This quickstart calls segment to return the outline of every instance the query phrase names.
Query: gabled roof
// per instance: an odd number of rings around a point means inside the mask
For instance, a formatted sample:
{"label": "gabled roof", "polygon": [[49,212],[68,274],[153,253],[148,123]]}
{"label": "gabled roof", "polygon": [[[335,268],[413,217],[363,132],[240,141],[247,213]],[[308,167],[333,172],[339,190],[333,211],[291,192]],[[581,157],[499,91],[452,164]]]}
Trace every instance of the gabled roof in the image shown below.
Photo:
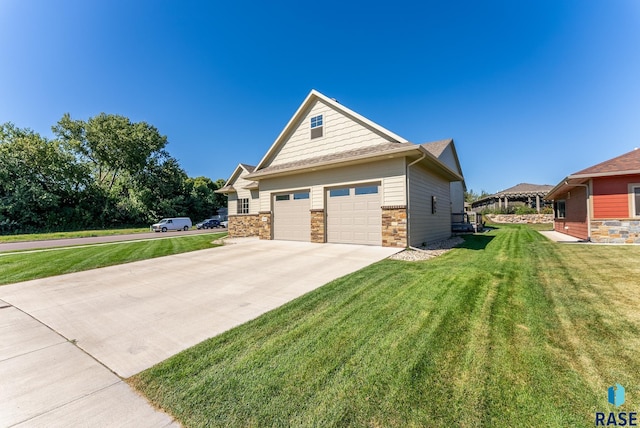
{"label": "gabled roof", "polygon": [[329,106],[356,121],[398,143],[408,143],[407,140],[366,118],[342,105],[335,100],[328,97],[315,90],[311,91],[289,121],[283,130],[258,164],[256,168],[259,171],[267,165],[270,160],[276,155],[278,151],[284,144],[289,136],[295,129],[298,123],[303,117],[307,110],[316,102],[320,100]]}
{"label": "gabled roof", "polygon": [[[453,139],[446,139],[442,140],[431,142],[421,144],[425,149],[431,153],[437,158],[442,161],[441,156],[446,148],[450,146],[453,154],[457,170],[456,172],[461,176],[463,176],[462,168],[461,167]],[[466,184],[464,180],[462,180],[463,186],[466,192]]]}
{"label": "gabled roof", "polygon": [[[232,186],[238,178],[242,173],[243,171],[249,174],[255,170],[255,166],[248,165],[246,164],[240,163],[235,169],[228,180],[226,181],[225,185],[221,188],[216,190],[214,193],[234,193],[238,191]],[[249,186],[244,187],[248,188]]]}
{"label": "gabled roof", "polygon": [[242,167],[249,173],[252,173],[255,169],[257,167],[253,166],[247,164],[241,163],[238,165]]}
{"label": "gabled roof", "polygon": [[557,184],[546,196],[547,199],[552,199],[575,187],[586,182],[591,178],[623,175],[640,174],[640,150],[634,148],[634,150],[624,154],[600,163],[577,172],[566,177]]}
{"label": "gabled roof", "polygon": [[422,146],[435,156],[438,157],[442,154],[446,147],[450,145],[453,141],[452,139],[445,139],[421,144]]}

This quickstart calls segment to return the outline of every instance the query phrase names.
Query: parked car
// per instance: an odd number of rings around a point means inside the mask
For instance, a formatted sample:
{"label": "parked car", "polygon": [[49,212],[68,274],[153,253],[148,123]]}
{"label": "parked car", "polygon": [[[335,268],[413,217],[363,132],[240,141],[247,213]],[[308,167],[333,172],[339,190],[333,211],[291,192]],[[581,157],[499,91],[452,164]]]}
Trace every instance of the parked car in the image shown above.
{"label": "parked car", "polygon": [[151,231],[158,232],[166,232],[169,230],[174,230],[178,231],[181,230],[188,231],[192,226],[192,222],[190,218],[186,217],[178,217],[174,218],[165,218],[158,222],[150,226]]}
{"label": "parked car", "polygon": [[228,220],[225,220],[220,222],[221,227],[226,228],[228,228]]}
{"label": "parked car", "polygon": [[196,228],[199,229],[219,228],[220,227],[220,221],[216,219],[210,218],[212,219],[207,219],[202,221],[202,222],[196,224]]}

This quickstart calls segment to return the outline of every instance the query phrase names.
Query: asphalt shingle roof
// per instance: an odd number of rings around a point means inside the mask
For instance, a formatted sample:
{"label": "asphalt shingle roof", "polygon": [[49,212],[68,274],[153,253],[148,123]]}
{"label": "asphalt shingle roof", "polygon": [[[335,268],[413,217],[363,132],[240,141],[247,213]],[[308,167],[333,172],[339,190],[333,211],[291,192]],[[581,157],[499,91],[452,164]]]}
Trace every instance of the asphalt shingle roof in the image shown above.
{"label": "asphalt shingle roof", "polygon": [[551,185],[539,185],[527,183],[521,183],[509,188],[496,193],[496,195],[503,194],[515,193],[519,194],[534,193],[546,193],[554,187]]}
{"label": "asphalt shingle roof", "polygon": [[345,160],[355,157],[366,155],[375,155],[403,148],[417,148],[417,145],[410,143],[385,143],[377,145],[362,148],[311,158],[305,159],[293,162],[269,166],[256,171],[256,173],[266,173],[289,169],[308,167],[321,163]]}
{"label": "asphalt shingle roof", "polygon": [[454,140],[450,139],[446,139],[422,144],[420,145],[423,147],[436,157],[439,157],[447,146]]}
{"label": "asphalt shingle roof", "polygon": [[640,150],[634,149],[634,150],[609,160],[600,163],[585,169],[577,172],[571,175],[585,175],[609,173],[632,171],[640,171]]}

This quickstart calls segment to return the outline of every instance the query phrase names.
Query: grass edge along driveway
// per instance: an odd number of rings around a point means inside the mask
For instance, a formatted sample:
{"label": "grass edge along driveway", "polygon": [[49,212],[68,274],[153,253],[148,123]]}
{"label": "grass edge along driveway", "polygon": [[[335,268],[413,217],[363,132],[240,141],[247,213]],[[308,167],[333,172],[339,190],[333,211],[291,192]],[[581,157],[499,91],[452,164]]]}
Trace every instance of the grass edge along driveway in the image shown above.
{"label": "grass edge along driveway", "polygon": [[39,251],[29,251],[22,253],[7,253],[0,255],[0,285],[70,273],[153,258],[210,248],[218,246],[214,241],[226,235],[226,233],[180,236],[140,241],[127,241],[105,244],[84,245],[80,247],[57,248]]}
{"label": "grass edge along driveway", "polygon": [[634,281],[640,271],[629,262],[640,256],[640,247],[558,246],[526,226],[505,226],[486,235],[468,237],[463,246],[431,261],[414,263],[386,260],[339,279],[254,320],[189,349],[128,380],[158,406],[168,411],[187,426],[593,426],[596,411],[615,410],[607,403],[606,388],[617,382],[627,387],[627,412],[640,404],[638,385],[640,366],[637,307],[639,302]]}
{"label": "grass edge along driveway", "polygon": [[129,234],[145,233],[149,232],[149,227],[144,228],[111,229],[84,230],[69,232],[52,232],[25,234],[9,235],[0,235],[0,243],[9,243],[31,241],[62,239],[90,237],[107,236]]}

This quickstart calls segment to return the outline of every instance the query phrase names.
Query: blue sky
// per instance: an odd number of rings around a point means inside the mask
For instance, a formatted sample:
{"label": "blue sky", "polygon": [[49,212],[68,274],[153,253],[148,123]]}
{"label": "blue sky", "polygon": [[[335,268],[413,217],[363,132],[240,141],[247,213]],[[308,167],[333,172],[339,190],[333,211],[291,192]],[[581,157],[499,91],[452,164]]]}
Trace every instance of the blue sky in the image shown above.
{"label": "blue sky", "polygon": [[168,149],[190,176],[227,178],[239,161],[256,165],[311,89],[315,89],[409,140],[418,143],[454,137],[468,188],[494,192],[522,182],[554,185],[566,175],[640,146],[640,2],[636,0],[435,1],[353,2],[327,0],[322,2],[172,1],[0,0],[0,123],[9,121],[51,137],[50,127],[68,111],[73,118],[86,119],[102,112],[119,114],[155,125],[170,141]]}

